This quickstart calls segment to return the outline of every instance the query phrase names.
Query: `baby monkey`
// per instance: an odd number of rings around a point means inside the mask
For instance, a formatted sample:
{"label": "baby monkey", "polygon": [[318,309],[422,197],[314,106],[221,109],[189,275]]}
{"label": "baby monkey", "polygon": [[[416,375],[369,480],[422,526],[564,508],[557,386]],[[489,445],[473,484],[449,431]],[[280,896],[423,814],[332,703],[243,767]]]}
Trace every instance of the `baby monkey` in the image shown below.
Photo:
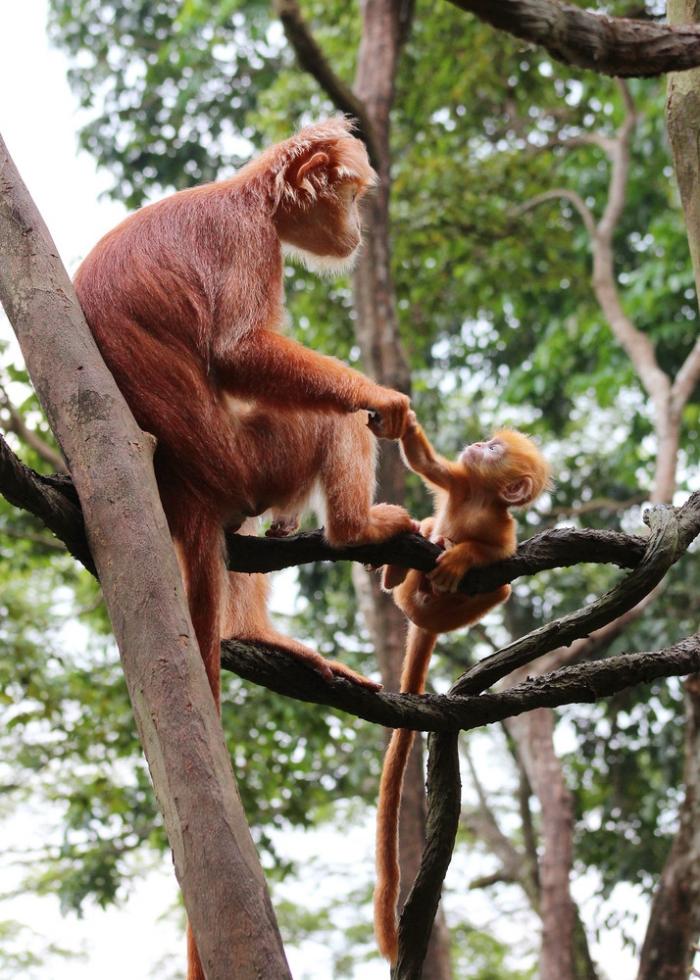
{"label": "baby monkey", "polygon": [[[437,454],[411,411],[408,428],[400,443],[407,466],[421,476],[435,496],[434,515],[421,523],[421,533],[445,549],[438,557],[435,569],[427,573],[388,564],[383,570],[383,588],[393,591],[394,601],[410,620],[401,681],[401,693],[423,693],[429,664],[439,633],[448,632],[476,622],[495,606],[507,600],[512,590],[507,584],[490,593],[468,596],[457,591],[460,581],[471,567],[488,565],[516,553],[516,526],[508,508],[530,505],[549,485],[550,468],[532,441],[520,432],[501,429],[489,440],[468,445],[454,463]],[[411,730],[398,729],[393,732],[384,761],[378,800],[376,851],[377,880],[374,896],[375,931],[381,953],[394,964],[398,953],[397,911],[400,877],[398,858],[398,819],[404,773],[415,734]]]}

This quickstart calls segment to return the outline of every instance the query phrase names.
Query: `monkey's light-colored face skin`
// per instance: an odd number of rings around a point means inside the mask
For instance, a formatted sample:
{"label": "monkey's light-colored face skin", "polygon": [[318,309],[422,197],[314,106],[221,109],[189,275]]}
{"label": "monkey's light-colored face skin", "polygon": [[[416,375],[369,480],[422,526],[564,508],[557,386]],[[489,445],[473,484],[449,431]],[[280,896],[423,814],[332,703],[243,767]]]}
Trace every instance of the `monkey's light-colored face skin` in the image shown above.
{"label": "monkey's light-colored face skin", "polygon": [[502,430],[487,441],[479,442],[467,446],[458,457],[467,474],[471,473],[483,482],[483,489],[498,496],[503,504],[510,506],[524,506],[533,501],[549,484],[549,466],[526,436],[516,431]]}
{"label": "monkey's light-colored face skin", "polygon": [[358,184],[345,183],[336,188],[333,193],[321,195],[308,209],[288,216],[282,210],[277,219],[277,226],[284,253],[317,274],[332,276],[342,274],[352,269],[358,256],[362,238],[358,202],[365,189]]}
{"label": "monkey's light-colored face skin", "polygon": [[502,441],[495,437],[487,442],[476,442],[466,447],[460,455],[459,459],[466,464],[472,463],[476,463],[488,465],[493,462],[502,460],[506,452],[506,448]]}

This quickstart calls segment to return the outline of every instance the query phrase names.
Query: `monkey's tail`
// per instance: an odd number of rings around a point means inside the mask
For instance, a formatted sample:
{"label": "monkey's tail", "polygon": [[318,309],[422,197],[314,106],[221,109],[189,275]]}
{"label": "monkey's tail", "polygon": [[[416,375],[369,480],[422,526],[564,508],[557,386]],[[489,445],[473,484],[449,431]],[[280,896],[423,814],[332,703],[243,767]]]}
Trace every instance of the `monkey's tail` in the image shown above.
{"label": "monkey's tail", "polygon": [[[415,733],[407,729],[398,729],[393,732],[385,755],[380,783],[377,813],[376,844],[376,882],[374,894],[374,926],[380,952],[392,963],[396,962],[398,951],[397,909],[400,885],[399,844],[398,836],[400,807],[404,776]],[[436,635],[410,624],[408,633],[401,685],[402,693],[423,693],[430,659],[437,639]]]}
{"label": "monkey's tail", "polygon": [[[190,615],[211,690],[218,711],[220,707],[220,637],[227,585],[224,557],[224,543],[220,523],[215,516],[204,510],[194,496],[190,496],[182,487],[176,493],[163,493],[163,500],[173,537],[187,595]],[[188,922],[187,931],[187,980],[206,980],[191,927]]]}

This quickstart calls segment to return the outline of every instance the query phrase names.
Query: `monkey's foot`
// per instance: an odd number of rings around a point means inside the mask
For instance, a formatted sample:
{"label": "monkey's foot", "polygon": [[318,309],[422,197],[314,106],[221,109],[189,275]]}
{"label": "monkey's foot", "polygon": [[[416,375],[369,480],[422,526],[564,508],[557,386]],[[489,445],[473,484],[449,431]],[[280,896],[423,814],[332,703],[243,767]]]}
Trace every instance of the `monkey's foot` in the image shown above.
{"label": "monkey's foot", "polygon": [[374,681],[362,674],[353,670],[340,662],[326,659],[325,663],[330,666],[334,677],[341,677],[367,689],[373,691],[378,691],[382,689],[382,684]]}
{"label": "monkey's foot", "polygon": [[271,523],[269,528],[266,532],[266,537],[279,538],[290,536],[298,531],[300,525],[298,515],[295,514],[291,515],[281,515],[275,518]]}
{"label": "monkey's foot", "polygon": [[465,560],[458,549],[449,549],[438,555],[436,567],[426,575],[435,591],[452,593],[456,592],[463,577],[471,566],[470,562]]}
{"label": "monkey's foot", "polygon": [[383,541],[402,533],[420,533],[420,523],[412,518],[401,506],[391,504],[381,503],[372,506],[370,513],[370,520],[366,536],[362,538],[369,543]]}
{"label": "monkey's foot", "polygon": [[327,659],[311,649],[300,644],[291,646],[274,641],[275,646],[311,667],[320,673],[326,681],[330,682],[339,677],[343,678],[372,691],[377,691],[382,688],[382,684],[374,681],[355,671],[340,662]]}

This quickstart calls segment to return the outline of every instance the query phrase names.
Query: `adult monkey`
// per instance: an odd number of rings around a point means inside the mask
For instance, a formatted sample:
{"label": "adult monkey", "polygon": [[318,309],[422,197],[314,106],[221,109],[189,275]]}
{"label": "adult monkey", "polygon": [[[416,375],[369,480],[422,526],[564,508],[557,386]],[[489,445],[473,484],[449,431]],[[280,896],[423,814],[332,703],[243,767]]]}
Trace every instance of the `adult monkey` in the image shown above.
{"label": "adult monkey", "polygon": [[[313,488],[320,485],[326,504],[326,537],[333,544],[382,540],[416,527],[402,507],[373,504],[375,449],[372,434],[396,440],[405,432],[410,402],[405,395],[379,386],[334,359],[314,353],[277,332],[284,316],[282,246],[287,246],[313,268],[336,272],[349,267],[361,241],[358,199],[375,181],[363,144],[351,135],[349,122],[335,118],[306,128],[290,139],[270,148],[230,179],[177,193],[133,214],[103,238],[82,263],[74,283],[88,323],[104,357],[140,425],[158,438],[155,467],[164,508],[178,550],[193,623],[215,701],[220,702],[219,644],[222,627],[237,635],[271,640],[264,606],[265,590],[236,575],[225,577],[223,529],[236,529],[248,518],[272,509],[282,520],[303,508]],[[312,663],[326,675],[335,673],[374,685],[295,642],[273,634],[275,644]],[[190,942],[189,980],[204,978],[194,945]]]}

